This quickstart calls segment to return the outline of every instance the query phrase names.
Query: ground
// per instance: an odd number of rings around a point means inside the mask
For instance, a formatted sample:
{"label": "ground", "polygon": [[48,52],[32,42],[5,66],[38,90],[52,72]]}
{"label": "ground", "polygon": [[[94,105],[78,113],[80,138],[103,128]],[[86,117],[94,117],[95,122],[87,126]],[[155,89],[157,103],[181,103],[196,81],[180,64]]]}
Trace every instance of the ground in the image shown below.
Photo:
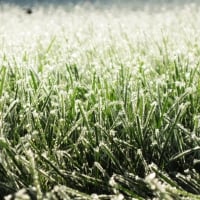
{"label": "ground", "polygon": [[200,97],[199,38],[200,21],[198,17],[200,12],[198,4],[143,4],[104,5],[87,3],[72,5],[52,6],[36,5],[31,8],[31,13],[16,5],[1,4],[0,21],[0,150],[0,198],[31,199],[167,199],[200,199],[199,172],[199,164],[200,110],[199,101]]}

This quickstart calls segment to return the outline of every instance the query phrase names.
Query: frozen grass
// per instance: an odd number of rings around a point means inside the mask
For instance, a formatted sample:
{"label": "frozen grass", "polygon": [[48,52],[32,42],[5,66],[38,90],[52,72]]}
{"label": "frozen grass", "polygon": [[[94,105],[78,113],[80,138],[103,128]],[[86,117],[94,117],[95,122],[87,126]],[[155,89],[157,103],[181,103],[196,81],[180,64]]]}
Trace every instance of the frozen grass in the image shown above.
{"label": "frozen grass", "polygon": [[119,199],[200,199],[200,177],[199,173],[200,153],[200,70],[199,66],[200,58],[199,36],[200,32],[200,11],[198,5],[190,5],[183,7],[175,7],[170,10],[162,8],[159,12],[123,9],[114,8],[109,10],[76,7],[67,11],[61,8],[44,10],[36,9],[32,15],[27,15],[17,7],[4,7],[0,14],[0,156],[0,198],[11,199],[11,193],[17,199]]}

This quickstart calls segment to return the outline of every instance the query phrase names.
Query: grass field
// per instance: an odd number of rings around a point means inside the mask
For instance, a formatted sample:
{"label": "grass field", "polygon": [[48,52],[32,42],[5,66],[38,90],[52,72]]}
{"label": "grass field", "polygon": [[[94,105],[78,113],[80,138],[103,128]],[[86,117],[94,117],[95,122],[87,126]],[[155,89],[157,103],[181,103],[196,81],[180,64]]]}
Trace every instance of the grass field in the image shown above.
{"label": "grass field", "polygon": [[138,9],[113,7],[96,8],[88,4],[83,6],[48,8],[36,7],[31,15],[27,15],[20,7],[5,5],[1,7],[0,18],[0,199],[29,199],[64,200],[68,199],[83,200],[127,200],[131,199],[196,200],[200,199],[200,43],[200,6],[196,4],[162,6],[153,8]]}

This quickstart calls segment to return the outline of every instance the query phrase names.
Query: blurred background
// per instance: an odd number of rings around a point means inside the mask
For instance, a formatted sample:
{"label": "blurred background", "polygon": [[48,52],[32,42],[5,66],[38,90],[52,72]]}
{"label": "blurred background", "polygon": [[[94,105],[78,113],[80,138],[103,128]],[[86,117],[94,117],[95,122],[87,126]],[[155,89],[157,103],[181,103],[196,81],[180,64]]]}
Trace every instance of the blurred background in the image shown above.
{"label": "blurred background", "polygon": [[57,8],[61,8],[67,11],[71,11],[75,8],[83,8],[89,11],[91,9],[98,9],[102,10],[106,9],[115,8],[122,10],[123,9],[127,10],[127,9],[132,11],[143,10],[152,12],[156,12],[167,9],[171,10],[173,8],[179,7],[183,8],[188,5],[192,5],[193,9],[194,8],[198,7],[200,0],[0,0],[0,12],[4,10],[8,10],[12,7],[17,7],[26,12],[24,13],[30,14],[34,13],[40,8],[47,10],[50,8],[53,9]]}
{"label": "blurred background", "polygon": [[194,2],[198,4],[199,0],[0,0],[0,3],[14,4],[21,5],[29,5],[48,4],[81,4],[85,3],[100,4],[128,4],[154,4],[179,3],[179,4],[188,3]]}

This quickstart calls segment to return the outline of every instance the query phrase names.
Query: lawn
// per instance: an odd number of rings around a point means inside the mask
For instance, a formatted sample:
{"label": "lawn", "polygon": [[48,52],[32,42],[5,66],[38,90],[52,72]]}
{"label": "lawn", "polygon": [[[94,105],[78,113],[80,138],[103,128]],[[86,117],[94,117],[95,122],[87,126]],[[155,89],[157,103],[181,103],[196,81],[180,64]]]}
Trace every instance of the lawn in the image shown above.
{"label": "lawn", "polygon": [[0,199],[32,200],[65,200],[69,199],[82,200],[144,200],[148,199],[179,200],[200,200],[200,28],[200,4],[166,4],[138,6],[100,5],[92,5],[87,2],[82,4],[57,6],[35,6],[29,15],[23,8],[16,5],[1,4],[0,11]]}

